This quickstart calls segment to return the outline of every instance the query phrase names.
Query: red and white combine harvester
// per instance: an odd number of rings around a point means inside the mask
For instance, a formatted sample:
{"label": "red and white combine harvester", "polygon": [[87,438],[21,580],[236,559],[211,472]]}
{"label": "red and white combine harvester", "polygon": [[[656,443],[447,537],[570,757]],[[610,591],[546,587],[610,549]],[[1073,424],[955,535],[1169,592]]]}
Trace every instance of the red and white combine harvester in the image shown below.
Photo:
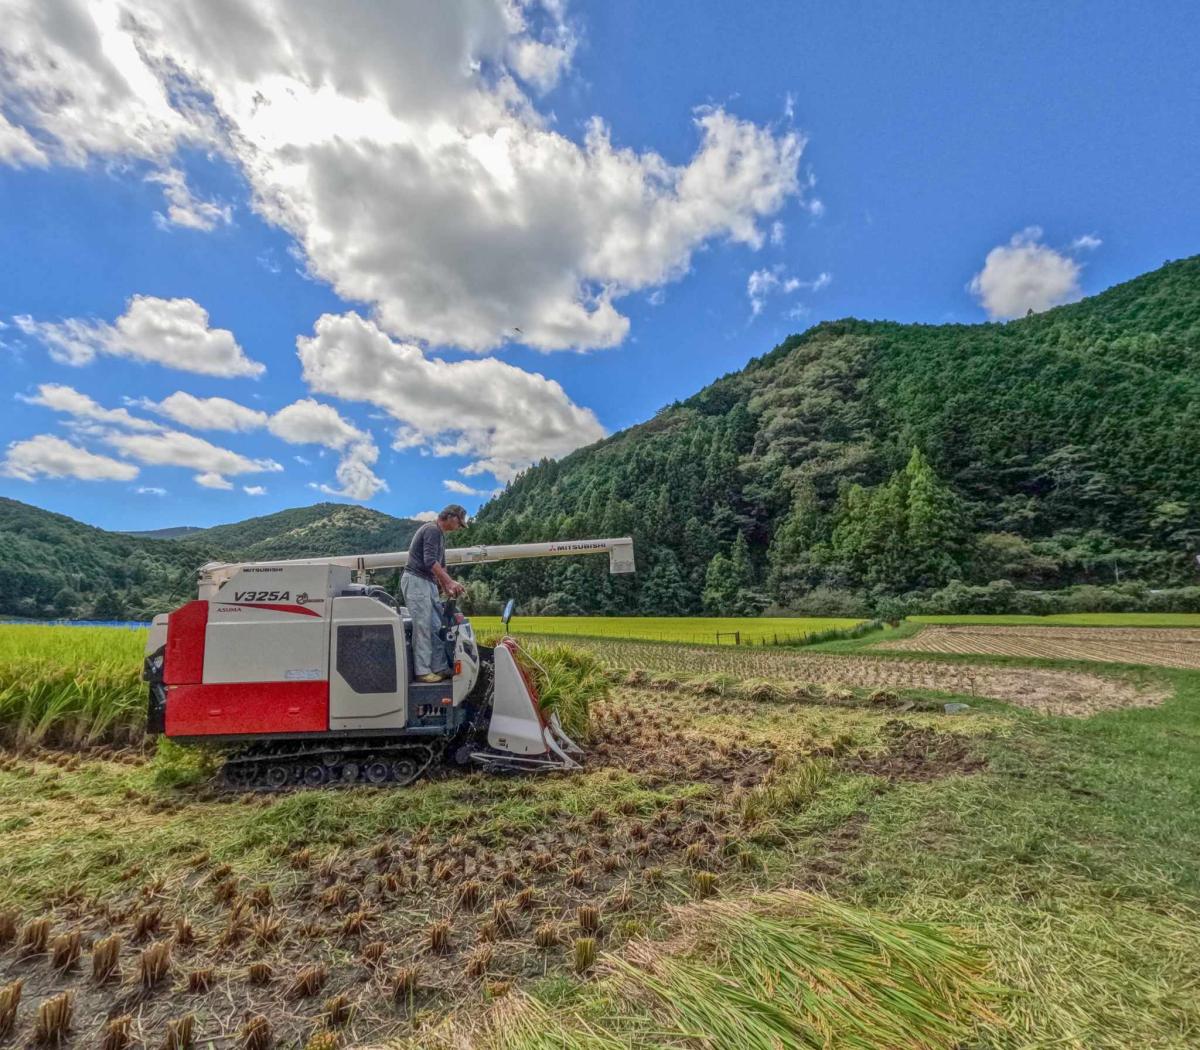
{"label": "red and white combine harvester", "polygon": [[[294,785],[410,783],[441,759],[493,769],[576,769],[580,752],[554,716],[543,713],[535,690],[516,660],[517,643],[507,635],[494,649],[479,645],[469,622],[447,601],[441,630],[453,677],[433,685],[414,681],[410,617],[384,588],[352,580],[352,574],[404,568],[409,555],[398,553],[253,563],[211,563],[200,569],[198,599],[155,618],[148,637],[144,676],[150,684],[148,730],[185,743],[207,742],[232,748],[223,769],[227,784],[238,789],[283,788]],[[635,571],[631,538],[447,549],[447,565],[471,565],[515,559],[607,553],[612,574]],[[513,605],[510,601],[503,619],[506,628]]]}

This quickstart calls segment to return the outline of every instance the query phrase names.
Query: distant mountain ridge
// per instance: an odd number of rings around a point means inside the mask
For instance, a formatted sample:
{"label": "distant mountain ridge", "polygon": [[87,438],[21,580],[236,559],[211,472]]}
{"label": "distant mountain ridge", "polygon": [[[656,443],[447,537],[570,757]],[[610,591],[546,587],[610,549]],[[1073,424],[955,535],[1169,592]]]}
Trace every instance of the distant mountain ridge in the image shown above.
{"label": "distant mountain ridge", "polygon": [[195,572],[205,562],[215,560],[271,560],[405,549],[420,523],[356,505],[322,503],[204,529],[166,529],[150,535],[105,531],[15,500],[0,498],[0,614],[33,618],[140,619],[167,610],[194,596]]}
{"label": "distant mountain ridge", "polygon": [[182,538],[205,531],[204,527],[185,526],[177,526],[153,530],[135,531],[122,530],[122,534],[141,538],[160,539],[175,539]]}

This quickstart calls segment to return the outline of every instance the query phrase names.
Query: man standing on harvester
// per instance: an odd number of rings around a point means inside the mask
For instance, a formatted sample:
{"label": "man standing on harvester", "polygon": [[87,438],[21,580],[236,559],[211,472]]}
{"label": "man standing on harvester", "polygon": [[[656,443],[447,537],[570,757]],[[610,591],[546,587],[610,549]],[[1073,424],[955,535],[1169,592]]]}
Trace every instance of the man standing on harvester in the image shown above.
{"label": "man standing on harvester", "polygon": [[412,620],[412,633],[414,672],[418,681],[431,683],[450,678],[450,673],[445,646],[437,640],[442,624],[441,606],[438,595],[439,589],[452,598],[465,594],[465,588],[450,577],[446,570],[444,534],[456,531],[467,524],[467,512],[461,505],[451,504],[442,510],[435,521],[426,523],[419,528],[411,541],[408,560],[401,579],[401,589],[404,601]]}

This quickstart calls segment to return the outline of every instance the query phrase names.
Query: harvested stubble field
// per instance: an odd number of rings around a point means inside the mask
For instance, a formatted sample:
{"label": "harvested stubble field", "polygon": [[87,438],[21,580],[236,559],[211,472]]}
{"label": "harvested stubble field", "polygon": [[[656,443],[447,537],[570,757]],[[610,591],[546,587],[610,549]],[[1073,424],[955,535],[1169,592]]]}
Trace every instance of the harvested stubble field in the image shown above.
{"label": "harvested stubble field", "polygon": [[208,786],[206,764],[175,747],[155,755],[60,745],[0,753],[0,1036],[22,1044],[70,1014],[65,1046],[346,1046],[479,1047],[488,1050],[667,1048],[933,1047],[1054,1045],[1185,1047],[1199,1029],[1195,850],[1200,849],[1200,818],[1186,802],[1200,786],[1200,676],[1163,672],[1176,694],[1159,707],[1064,719],[992,704],[961,717],[942,714],[939,696],[787,685],[721,675],[685,680],[635,671],[592,680],[586,771],[538,778],[446,775],[400,790],[323,791],[229,797]]}
{"label": "harvested stubble field", "polygon": [[678,648],[642,643],[578,639],[574,644],[593,653],[609,667],[639,669],[664,675],[769,679],[795,686],[818,685],[832,689],[913,690],[996,699],[1049,714],[1078,716],[1131,707],[1153,706],[1162,702],[1168,691],[1158,682],[1135,682],[1094,672],[915,660],[902,660],[864,655],[773,649]]}
{"label": "harvested stubble field", "polygon": [[1103,662],[1194,669],[1200,669],[1200,628],[1038,627],[963,625],[927,625],[912,637],[881,642],[872,647],[877,650],[936,653],[998,655],[1044,659]]}

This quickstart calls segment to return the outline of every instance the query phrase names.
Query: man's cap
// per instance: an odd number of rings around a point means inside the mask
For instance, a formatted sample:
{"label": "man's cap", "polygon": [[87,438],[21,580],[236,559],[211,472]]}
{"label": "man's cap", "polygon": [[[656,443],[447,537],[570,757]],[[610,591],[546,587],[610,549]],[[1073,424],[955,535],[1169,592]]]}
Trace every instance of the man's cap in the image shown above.
{"label": "man's cap", "polygon": [[439,513],[439,518],[444,520],[453,517],[457,517],[462,525],[466,525],[468,515],[465,508],[458,504],[449,504]]}

